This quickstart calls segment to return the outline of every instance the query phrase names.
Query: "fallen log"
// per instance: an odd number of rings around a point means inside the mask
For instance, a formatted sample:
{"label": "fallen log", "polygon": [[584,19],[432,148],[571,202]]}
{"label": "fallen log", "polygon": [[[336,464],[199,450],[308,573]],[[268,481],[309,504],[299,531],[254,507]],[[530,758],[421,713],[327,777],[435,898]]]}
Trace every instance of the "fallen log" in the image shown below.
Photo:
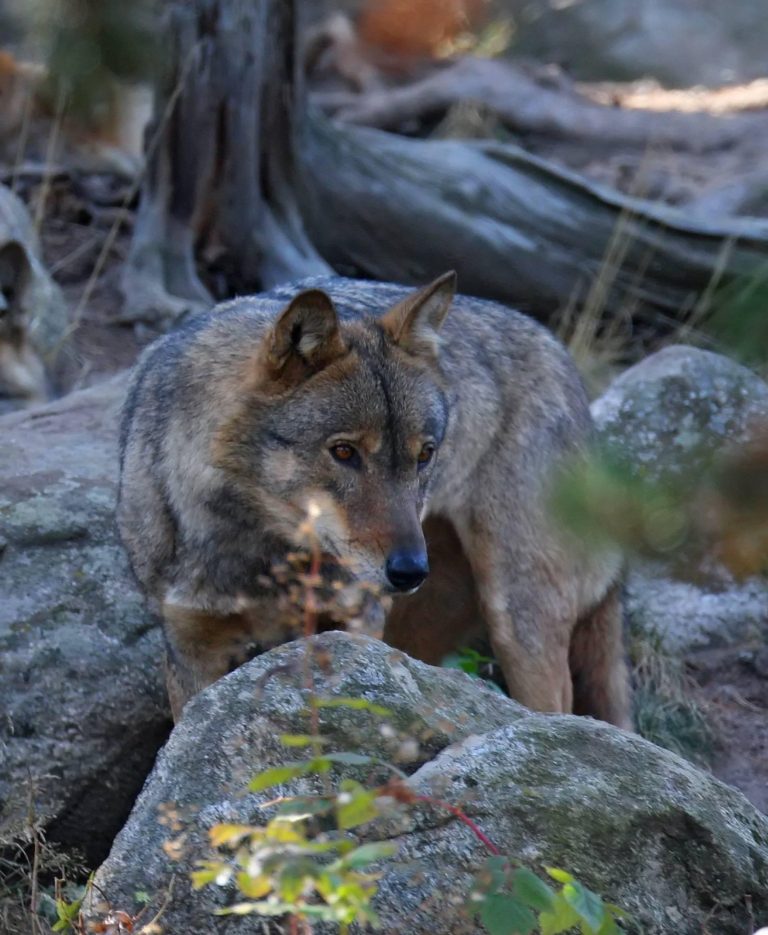
{"label": "fallen log", "polygon": [[471,101],[492,112],[503,124],[521,135],[533,134],[558,139],[575,139],[586,145],[598,142],[602,145],[669,148],[681,151],[704,152],[729,146],[747,137],[768,138],[768,123],[763,112],[742,112],[719,115],[613,107],[598,103],[581,94],[564,79],[553,86],[551,78],[545,82],[527,70],[501,60],[466,57],[436,69],[423,79],[395,88],[377,88],[358,94],[339,92],[315,95],[316,103],[343,122],[389,130],[442,115],[459,102]]}
{"label": "fallen log", "polygon": [[[423,282],[452,266],[458,270],[462,291],[518,304],[544,319],[572,303],[586,302],[602,313],[681,317],[716,300],[719,288],[762,279],[768,260],[768,223],[752,220],[716,222],[621,194],[515,147],[498,143],[414,140],[329,119],[306,103],[301,69],[294,54],[305,8],[303,1],[177,0],[169,6],[169,71],[160,88],[155,135],[132,254],[126,270],[127,318],[175,318],[208,300],[195,266],[199,258],[214,255],[227,274],[228,292],[253,290],[335,267],[340,272],[404,282]],[[641,137],[640,113],[621,117],[615,109],[584,104],[623,121],[625,135]],[[725,131],[711,132],[706,145],[715,145]],[[675,115],[678,128],[697,115]],[[600,127],[594,123],[590,130],[598,140]]]}
{"label": "fallen log", "polygon": [[[685,211],[625,196],[513,146],[488,142],[426,141],[407,139],[379,131],[335,123],[317,113],[309,113],[299,151],[305,183],[301,198],[309,233],[322,254],[335,267],[378,279],[421,281],[445,268],[456,267],[463,291],[521,305],[543,317],[575,300],[580,302],[598,287],[608,312],[630,307],[637,313],[662,311],[676,318],[697,305],[712,287],[762,275],[768,263],[768,222],[753,220],[718,222],[689,218]],[[326,223],[332,209],[334,224]]]}

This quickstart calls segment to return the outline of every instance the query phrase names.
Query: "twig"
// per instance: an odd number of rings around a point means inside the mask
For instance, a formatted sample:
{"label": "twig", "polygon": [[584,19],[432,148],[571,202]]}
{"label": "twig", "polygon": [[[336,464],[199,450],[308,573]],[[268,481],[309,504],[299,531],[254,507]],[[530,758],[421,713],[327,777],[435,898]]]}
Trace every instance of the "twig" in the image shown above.
{"label": "twig", "polygon": [[45,167],[45,172],[42,179],[42,183],[36,206],[34,224],[35,232],[39,235],[42,226],[48,194],[50,189],[50,183],[53,173],[53,161],[58,145],[58,140],[63,120],[67,95],[64,83],[59,85],[55,114],[48,140],[44,163]]}
{"label": "twig", "polygon": [[685,322],[680,326],[678,343],[688,343],[691,333],[695,331],[711,311],[713,299],[728,268],[735,244],[735,238],[731,236],[724,239],[722,247],[716,259],[715,266],[711,277],[694,308]]}
{"label": "twig", "polygon": [[28,795],[27,818],[29,832],[32,836],[33,856],[30,878],[30,903],[29,907],[32,926],[32,935],[39,935],[40,927],[37,910],[39,895],[40,845],[40,832],[36,823],[34,803],[34,782],[30,781],[28,787]]}
{"label": "twig", "polygon": [[89,251],[99,241],[100,237],[93,237],[86,240],[57,261],[49,266],[49,274],[54,275],[62,270],[70,263]]}
{"label": "twig", "polygon": [[418,795],[413,797],[413,801],[425,803],[447,810],[468,827],[494,856],[501,856],[501,852],[469,816],[466,815],[461,808],[450,803],[427,796],[420,796]]}
{"label": "twig", "polygon": [[28,86],[21,126],[15,155],[10,187],[12,192],[16,194],[16,190],[29,135],[29,131],[31,126],[33,101],[34,97],[32,86]]}
{"label": "twig", "polygon": [[[139,935],[146,929],[151,929],[152,926],[159,921],[159,920],[165,912],[170,902],[172,896],[175,879],[175,875],[172,875],[169,881],[164,900],[158,910],[149,922],[142,926],[142,928],[139,932]],[[140,917],[141,913],[136,917],[136,921]]]}

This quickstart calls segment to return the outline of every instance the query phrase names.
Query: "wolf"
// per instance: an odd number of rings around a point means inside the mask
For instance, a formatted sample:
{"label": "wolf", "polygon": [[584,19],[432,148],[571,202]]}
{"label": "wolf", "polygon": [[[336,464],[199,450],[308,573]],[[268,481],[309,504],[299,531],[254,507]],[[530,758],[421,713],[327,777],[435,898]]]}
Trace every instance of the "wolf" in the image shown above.
{"label": "wolf", "polygon": [[547,508],[553,473],[587,450],[592,432],[587,397],[574,364],[556,338],[531,318],[495,303],[455,295],[457,278],[451,271],[419,290],[324,277],[262,296],[238,298],[197,317],[151,346],[139,362],[124,406],[121,437],[118,525],[136,576],[164,622],[168,691],[176,719],[189,698],[249,656],[288,639],[263,576],[297,546],[297,532],[310,511],[323,555],[335,559],[351,577],[392,596],[382,635],[386,642],[433,665],[458,647],[486,633],[512,697],[537,712],[579,712],[631,729],[627,670],[622,645],[621,558],[611,550],[587,548],[561,531]]}

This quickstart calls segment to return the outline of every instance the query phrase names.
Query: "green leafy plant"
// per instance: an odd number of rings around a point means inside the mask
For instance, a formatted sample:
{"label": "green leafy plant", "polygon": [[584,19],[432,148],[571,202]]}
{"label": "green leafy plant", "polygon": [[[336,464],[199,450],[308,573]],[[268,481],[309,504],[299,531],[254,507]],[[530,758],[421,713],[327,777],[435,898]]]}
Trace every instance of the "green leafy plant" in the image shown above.
{"label": "green leafy plant", "polygon": [[81,918],[81,912],[84,893],[75,899],[68,899],[62,896],[57,896],[55,900],[55,908],[57,916],[57,920],[52,926],[53,932],[77,932]]}
{"label": "green leafy plant", "polygon": [[495,659],[469,647],[463,647],[448,655],[441,662],[442,668],[458,669],[473,677],[480,679],[490,688],[500,693],[505,694],[503,690],[492,678],[494,671],[498,669],[498,664]]}
{"label": "green leafy plant", "polygon": [[547,867],[545,872],[561,886],[557,890],[529,869],[501,856],[492,856],[487,862],[468,901],[468,908],[479,918],[490,935],[527,935],[536,931],[544,935],[555,935],[575,929],[585,935],[618,935],[619,930],[615,920],[627,916],[620,908],[603,900],[576,880],[571,874],[557,868]]}
{"label": "green leafy plant", "polygon": [[[222,910],[219,914],[289,916],[292,931],[311,931],[312,921],[336,922],[344,934],[353,922],[377,926],[378,919],[372,904],[381,872],[373,866],[396,856],[396,847],[387,840],[360,844],[350,832],[379,818],[384,797],[402,807],[426,805],[449,811],[466,825],[492,854],[479,874],[465,908],[480,920],[489,935],[527,935],[535,931],[550,935],[576,929],[584,935],[618,935],[617,919],[625,915],[620,908],[604,901],[565,871],[547,866],[546,873],[561,886],[557,890],[526,867],[505,856],[458,806],[415,793],[400,774],[372,789],[351,778],[342,778],[336,788],[321,793],[278,798],[266,804],[277,812],[265,825],[219,824],[210,829],[211,844],[222,854],[218,859],[202,861],[193,875],[194,887],[233,885],[243,899]],[[378,759],[355,753],[331,753],[272,767],[256,775],[249,785],[249,791],[262,792],[285,782],[314,775],[323,778],[340,766],[383,765]],[[282,739],[291,747],[300,742],[315,746],[317,737],[289,734]]]}
{"label": "green leafy plant", "polygon": [[316,811],[310,807],[309,812],[284,810],[263,827],[240,825],[218,825],[210,831],[213,845],[232,851],[230,860],[203,862],[193,876],[193,885],[198,888],[214,882],[221,886],[233,879],[244,900],[222,910],[218,914],[278,916],[287,915],[305,924],[311,921],[336,922],[344,933],[352,921],[376,924],[377,918],[370,905],[378,875],[370,870],[371,865],[392,855],[396,847],[385,842],[358,845],[349,835],[311,837],[308,827],[309,819]]}

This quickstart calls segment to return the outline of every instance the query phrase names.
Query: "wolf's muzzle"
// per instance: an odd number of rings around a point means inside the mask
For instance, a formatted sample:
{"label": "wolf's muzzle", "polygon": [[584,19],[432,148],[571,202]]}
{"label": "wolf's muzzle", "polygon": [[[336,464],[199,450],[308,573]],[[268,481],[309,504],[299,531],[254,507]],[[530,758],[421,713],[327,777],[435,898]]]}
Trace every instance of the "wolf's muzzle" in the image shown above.
{"label": "wolf's muzzle", "polygon": [[387,579],[396,590],[404,592],[415,590],[425,580],[429,573],[428,559],[426,553],[422,551],[401,550],[393,552],[388,556],[385,568]]}

